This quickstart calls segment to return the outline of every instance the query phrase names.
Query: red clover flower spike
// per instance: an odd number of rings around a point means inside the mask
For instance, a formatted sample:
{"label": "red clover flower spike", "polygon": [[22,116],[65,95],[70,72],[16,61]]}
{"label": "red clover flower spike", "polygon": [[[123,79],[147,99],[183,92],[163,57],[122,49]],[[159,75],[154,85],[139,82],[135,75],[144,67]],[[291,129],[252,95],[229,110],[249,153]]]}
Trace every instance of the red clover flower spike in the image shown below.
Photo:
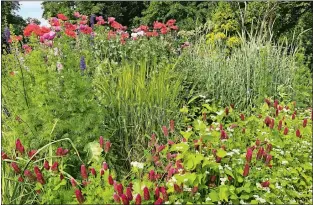
{"label": "red clover flower spike", "polygon": [[80,62],[80,67],[82,71],[86,69],[86,66],[85,59],[82,55]]}

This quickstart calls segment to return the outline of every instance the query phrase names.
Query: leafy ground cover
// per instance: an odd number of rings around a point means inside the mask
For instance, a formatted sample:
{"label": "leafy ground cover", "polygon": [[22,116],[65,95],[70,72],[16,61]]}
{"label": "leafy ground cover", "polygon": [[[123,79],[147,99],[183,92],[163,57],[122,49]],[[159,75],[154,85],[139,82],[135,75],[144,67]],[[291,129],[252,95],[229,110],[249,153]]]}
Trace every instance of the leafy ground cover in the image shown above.
{"label": "leafy ground cover", "polygon": [[312,199],[312,115],[310,87],[312,82],[301,53],[270,41],[254,41],[255,39],[239,39],[240,44],[231,48],[218,41],[207,45],[205,35],[190,42],[178,35],[176,21],[172,19],[164,23],[156,21],[151,25],[141,25],[131,30],[117,22],[112,16],[106,19],[100,16],[87,16],[74,12],[75,20],[69,20],[63,13],[50,19],[51,28],[39,26],[33,23],[26,26],[23,36],[16,36],[6,28],[5,35],[9,52],[2,56],[2,103],[3,107],[2,118],[2,199],[5,204],[51,203],[60,204],[172,204],[213,203],[254,204],[263,203],[278,204],[309,203]]}

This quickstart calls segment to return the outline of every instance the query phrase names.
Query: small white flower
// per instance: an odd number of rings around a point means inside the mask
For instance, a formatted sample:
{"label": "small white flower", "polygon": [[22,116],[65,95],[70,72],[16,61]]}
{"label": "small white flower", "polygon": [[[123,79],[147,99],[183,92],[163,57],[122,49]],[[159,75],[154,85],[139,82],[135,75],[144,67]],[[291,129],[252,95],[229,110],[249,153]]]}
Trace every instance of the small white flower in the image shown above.
{"label": "small white flower", "polygon": [[227,180],[228,180],[227,177],[223,177],[225,178],[221,178],[220,177],[221,185],[224,185]]}
{"label": "small white flower", "polygon": [[287,160],[283,160],[282,163],[282,165],[284,165],[288,164],[288,161]]}
{"label": "small white flower", "polygon": [[219,170],[223,170],[223,168],[220,164],[219,166]]}
{"label": "small white flower", "polygon": [[240,204],[248,204],[242,200],[240,200]]}
{"label": "small white flower", "polygon": [[217,115],[222,115],[224,112],[224,110],[220,110],[222,111],[217,112]]}
{"label": "small white flower", "polygon": [[227,163],[224,167],[230,170],[232,170],[232,169]]}
{"label": "small white flower", "polygon": [[176,149],[178,150],[182,150],[184,148],[180,146],[177,146]]}
{"label": "small white flower", "polygon": [[262,169],[260,167],[256,167],[256,170],[260,171]]}
{"label": "small white flower", "polygon": [[145,32],[144,31],[140,31],[136,33],[139,35],[137,36],[144,36],[145,34]]}
{"label": "small white flower", "polygon": [[170,204],[170,201],[166,201],[166,202],[163,203],[165,204]]}
{"label": "small white flower", "polygon": [[281,185],[280,187],[279,185],[276,181],[275,187],[278,189],[282,189]]}
{"label": "small white flower", "polygon": [[238,149],[233,149],[232,151],[237,154],[240,154],[240,150]]}
{"label": "small white flower", "polygon": [[258,201],[262,203],[266,203],[266,200],[262,198],[259,198]]}
{"label": "small white flower", "polygon": [[187,182],[188,180],[189,179],[184,179],[184,182]]}
{"label": "small white flower", "polygon": [[133,38],[137,38],[138,37],[138,33],[131,33],[131,37]]}
{"label": "small white flower", "polygon": [[135,161],[136,162],[131,162],[131,165],[134,167],[136,167],[140,169],[143,169],[144,165],[144,163],[137,162]]}
{"label": "small white flower", "polygon": [[207,202],[207,201],[211,201],[211,199],[212,198],[208,197],[204,200]]}
{"label": "small white flower", "polygon": [[225,155],[230,156],[231,156],[235,154],[234,152],[229,152]]}
{"label": "small white flower", "polygon": [[199,97],[204,98],[205,98],[207,97],[203,95],[199,95]]}

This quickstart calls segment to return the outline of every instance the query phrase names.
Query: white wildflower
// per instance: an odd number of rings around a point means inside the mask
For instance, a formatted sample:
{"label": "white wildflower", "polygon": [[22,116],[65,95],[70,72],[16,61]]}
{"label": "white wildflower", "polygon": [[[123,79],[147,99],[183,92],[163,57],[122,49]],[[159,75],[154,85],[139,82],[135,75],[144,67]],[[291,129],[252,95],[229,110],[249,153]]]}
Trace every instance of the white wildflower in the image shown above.
{"label": "white wildflower", "polygon": [[207,202],[207,201],[211,201],[211,199],[212,198],[208,197],[204,200]]}
{"label": "white wildflower", "polygon": [[284,165],[288,164],[288,161],[287,160],[283,160],[282,163],[282,165]]}
{"label": "white wildflower", "polygon": [[276,181],[275,187],[278,189],[282,189],[282,188]]}
{"label": "white wildflower", "polygon": [[224,110],[220,110],[222,111],[217,112],[217,115],[222,115],[224,112]]}
{"label": "white wildflower", "polygon": [[234,152],[229,152],[225,155],[230,156],[231,156],[235,154]]}
{"label": "white wildflower", "polygon": [[221,178],[220,177],[221,185],[224,185],[227,180],[228,180],[227,177],[223,177],[225,178]]}
{"label": "white wildflower", "polygon": [[237,154],[240,154],[240,150],[238,149],[233,149],[232,151]]}
{"label": "white wildflower", "polygon": [[141,169],[143,169],[144,165],[144,163],[137,162],[135,161],[136,162],[131,162],[131,165],[134,167]]}

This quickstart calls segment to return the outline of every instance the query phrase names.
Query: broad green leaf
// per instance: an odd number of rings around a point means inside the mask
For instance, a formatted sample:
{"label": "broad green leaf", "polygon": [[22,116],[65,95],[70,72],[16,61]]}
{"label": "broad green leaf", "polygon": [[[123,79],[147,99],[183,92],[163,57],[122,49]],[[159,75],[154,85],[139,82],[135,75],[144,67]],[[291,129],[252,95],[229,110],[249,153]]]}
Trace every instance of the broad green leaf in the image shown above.
{"label": "broad green leaf", "polygon": [[222,158],[226,156],[227,154],[227,152],[223,149],[218,149],[216,154],[217,156]]}
{"label": "broad green leaf", "polygon": [[217,192],[213,190],[209,193],[209,197],[211,198],[212,202],[216,202],[219,201],[219,196]]}

